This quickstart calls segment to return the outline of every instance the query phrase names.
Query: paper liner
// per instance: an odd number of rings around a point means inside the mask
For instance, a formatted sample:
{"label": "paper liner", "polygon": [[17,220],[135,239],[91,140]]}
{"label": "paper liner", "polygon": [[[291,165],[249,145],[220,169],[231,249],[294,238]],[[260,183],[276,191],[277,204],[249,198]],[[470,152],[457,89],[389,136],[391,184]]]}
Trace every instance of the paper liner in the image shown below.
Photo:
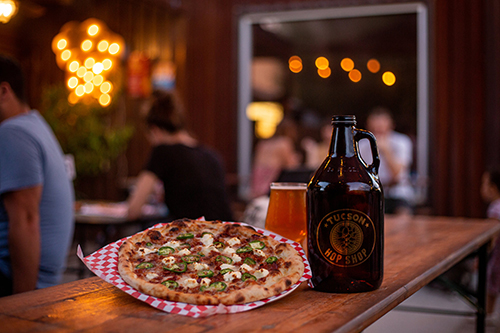
{"label": "paper liner", "polygon": [[[290,240],[267,230],[251,226],[260,233],[271,237],[280,242],[287,243],[297,250],[304,262],[304,273],[301,279],[289,288],[278,295],[261,300],[240,305],[195,305],[186,303],[167,301],[163,299],[144,294],[129,286],[121,277],[118,272],[117,266],[118,262],[118,250],[122,243],[131,236],[122,239],[107,245],[86,257],[85,257],[79,244],[77,248],[77,255],[90,270],[99,277],[132,296],[156,308],[166,312],[179,314],[194,317],[204,317],[219,314],[236,313],[250,310],[264,305],[284,297],[292,292],[303,282],[311,278],[311,270],[303,249],[299,243]],[[150,228],[156,228],[166,224],[165,223],[160,223]],[[238,222],[237,224],[249,226],[248,224]],[[235,223],[233,222],[224,222],[227,223]]]}

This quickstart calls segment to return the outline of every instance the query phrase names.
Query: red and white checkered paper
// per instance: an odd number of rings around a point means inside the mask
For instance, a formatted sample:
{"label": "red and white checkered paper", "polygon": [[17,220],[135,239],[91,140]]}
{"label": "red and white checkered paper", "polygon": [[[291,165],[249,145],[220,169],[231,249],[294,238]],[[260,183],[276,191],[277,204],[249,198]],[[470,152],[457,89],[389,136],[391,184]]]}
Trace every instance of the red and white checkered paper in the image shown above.
{"label": "red and white checkered paper", "polygon": [[[304,273],[301,279],[289,288],[278,295],[258,301],[239,305],[195,305],[186,303],[167,301],[163,299],[144,294],[129,286],[120,276],[117,268],[118,260],[118,250],[120,246],[128,237],[121,239],[102,248],[85,258],[79,244],[77,250],[77,255],[92,272],[104,280],[110,283],[132,296],[156,308],[166,312],[179,314],[194,317],[204,317],[219,314],[236,313],[250,310],[261,306],[284,297],[292,292],[303,282],[311,278],[311,270],[303,249],[299,243],[290,240],[272,232],[252,226],[251,226],[260,233],[271,237],[281,242],[289,244],[298,251],[302,258],[305,266]],[[160,223],[151,228],[156,228],[165,224]],[[241,225],[247,225],[246,223],[237,223]]]}

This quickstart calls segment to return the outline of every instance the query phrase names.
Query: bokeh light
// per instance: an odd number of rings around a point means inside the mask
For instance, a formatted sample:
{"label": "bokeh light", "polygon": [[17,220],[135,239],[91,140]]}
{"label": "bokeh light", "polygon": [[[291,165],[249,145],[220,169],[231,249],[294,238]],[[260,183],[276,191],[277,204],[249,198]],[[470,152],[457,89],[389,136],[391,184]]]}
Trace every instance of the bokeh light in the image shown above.
{"label": "bokeh light", "polygon": [[81,47],[82,50],[87,52],[88,51],[91,49],[93,45],[92,41],[88,40],[86,40],[82,42]]}
{"label": "bokeh light", "polygon": [[99,42],[97,47],[98,51],[103,52],[105,52],[108,48],[109,45],[108,41],[104,40],[103,40]]}
{"label": "bokeh light", "polygon": [[323,57],[318,57],[315,61],[315,63],[316,67],[320,70],[326,70],[329,66],[329,62],[327,58]]}
{"label": "bokeh light", "polygon": [[99,31],[99,26],[96,24],[92,24],[88,29],[87,31],[90,36],[95,36]]}
{"label": "bokeh light", "polygon": [[66,39],[60,39],[57,44],[57,48],[60,50],[64,50],[62,49],[66,48],[67,44],[68,44]]}
{"label": "bokeh light", "polygon": [[370,72],[375,73],[377,73],[380,69],[380,64],[378,60],[374,59],[369,59],[367,63],[367,68]]}
{"label": "bokeh light", "polygon": [[395,76],[392,72],[388,71],[388,72],[383,73],[382,78],[383,82],[388,86],[390,86],[394,85],[396,81],[396,77]]}
{"label": "bokeh light", "polygon": [[349,77],[351,81],[355,82],[359,82],[361,80],[362,76],[361,72],[359,71],[360,70],[354,69],[349,72]]}
{"label": "bokeh light", "polygon": [[107,106],[111,102],[111,98],[109,94],[102,94],[99,98],[99,103],[103,106]]}
{"label": "bokeh light", "polygon": [[321,69],[318,68],[318,72],[317,70],[319,76],[323,78],[327,78],[330,77],[331,73],[331,70],[328,66],[327,68]]}
{"label": "bokeh light", "polygon": [[344,58],[343,60],[342,58],[341,64],[340,62],[341,67],[344,71],[349,72],[353,70],[354,68],[354,63],[352,59],[348,58]]}

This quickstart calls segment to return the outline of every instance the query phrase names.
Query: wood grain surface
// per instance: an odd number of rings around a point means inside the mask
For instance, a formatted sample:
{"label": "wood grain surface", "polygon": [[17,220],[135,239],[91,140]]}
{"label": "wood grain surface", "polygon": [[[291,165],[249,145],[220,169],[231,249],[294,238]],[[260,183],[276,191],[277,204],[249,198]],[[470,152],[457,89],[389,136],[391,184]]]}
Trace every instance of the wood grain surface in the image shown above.
{"label": "wood grain surface", "polygon": [[89,332],[229,332],[268,331],[279,332],[359,332],[472,252],[488,242],[500,232],[500,223],[490,220],[476,220],[456,218],[419,217],[407,218],[386,217],[384,279],[381,288],[372,292],[353,294],[332,294],[313,291],[305,282],[295,291],[285,298],[256,309],[238,314],[220,315],[203,318],[192,318],[160,311],[132,297],[97,277],[90,278],[45,289],[7,297],[0,299],[0,332],[75,332]]}

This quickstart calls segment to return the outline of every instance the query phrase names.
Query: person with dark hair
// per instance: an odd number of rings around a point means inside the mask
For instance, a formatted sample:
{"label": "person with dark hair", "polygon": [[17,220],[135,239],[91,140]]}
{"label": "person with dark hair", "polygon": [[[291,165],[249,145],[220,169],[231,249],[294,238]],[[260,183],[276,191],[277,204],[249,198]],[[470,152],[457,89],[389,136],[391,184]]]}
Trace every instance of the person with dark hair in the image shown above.
{"label": "person with dark hair", "polygon": [[20,66],[15,60],[0,54],[0,296],[4,296],[55,285],[60,282],[74,230],[73,211],[74,192],[70,179],[67,175],[62,151],[50,127],[36,110],[31,110],[26,101],[23,74]]}
{"label": "person with dark hair", "polygon": [[[380,159],[379,176],[383,186],[385,201],[385,212],[391,214],[410,214],[413,212],[414,200],[414,189],[411,183],[410,174],[410,169],[413,158],[413,144],[410,138],[406,135],[395,131],[395,126],[393,118],[389,110],[382,107],[377,107],[371,111],[367,118],[366,126],[368,130],[372,132],[376,138]],[[371,161],[370,146],[368,140],[361,140],[359,144],[361,155],[370,165]]]}
{"label": "person with dark hair", "polygon": [[153,148],[145,169],[139,174],[135,189],[131,194],[128,200],[128,219],[137,219],[141,214],[142,208],[153,191],[156,183],[162,181],[164,189],[164,201],[168,209],[170,219],[205,217],[206,220],[215,220],[232,221],[233,217],[226,189],[224,169],[217,153],[199,144],[188,132],[183,112],[174,94],[168,93],[155,93],[146,120],[149,132],[148,136]]}
{"label": "person with dark hair", "polygon": [[[500,220],[500,168],[492,168],[483,173],[482,177],[481,194],[483,200],[489,204],[487,211],[487,217]],[[494,311],[495,304],[499,294],[500,294],[500,238],[497,239],[492,250],[488,264],[488,275],[487,279],[488,283],[487,290],[488,294],[487,301],[487,313],[491,315]]]}

